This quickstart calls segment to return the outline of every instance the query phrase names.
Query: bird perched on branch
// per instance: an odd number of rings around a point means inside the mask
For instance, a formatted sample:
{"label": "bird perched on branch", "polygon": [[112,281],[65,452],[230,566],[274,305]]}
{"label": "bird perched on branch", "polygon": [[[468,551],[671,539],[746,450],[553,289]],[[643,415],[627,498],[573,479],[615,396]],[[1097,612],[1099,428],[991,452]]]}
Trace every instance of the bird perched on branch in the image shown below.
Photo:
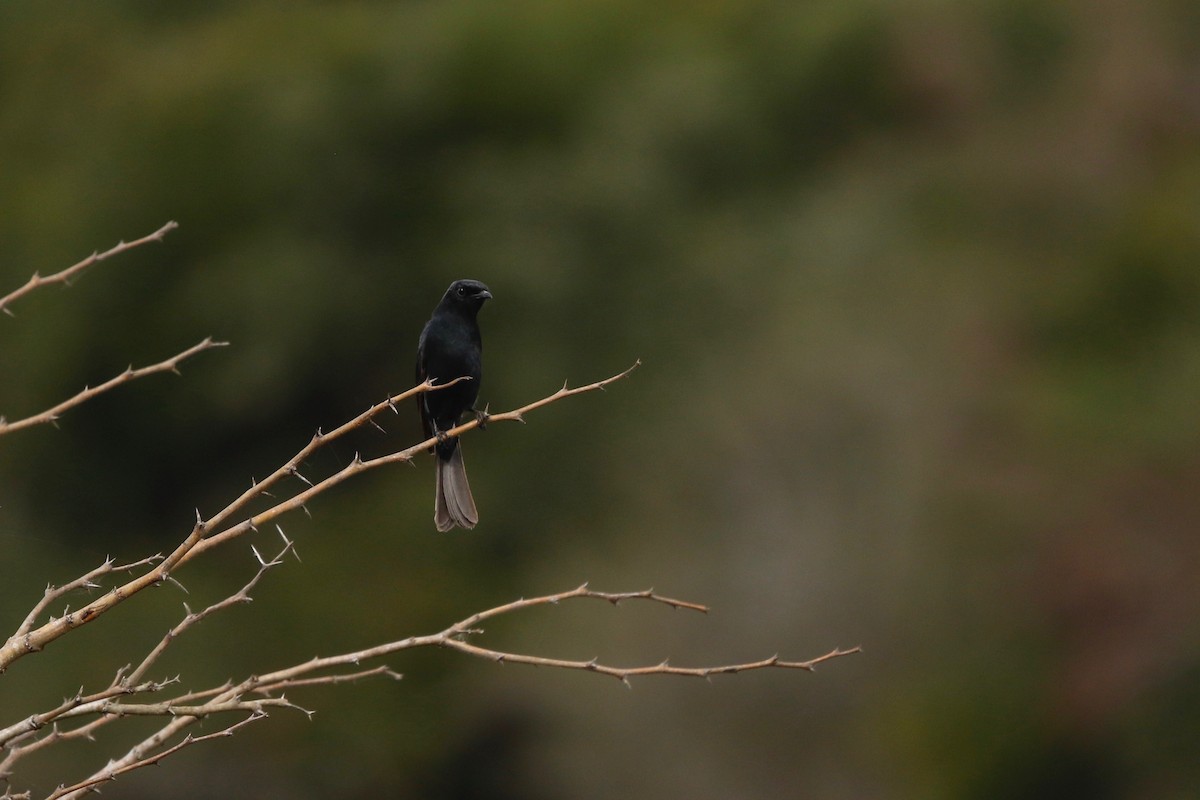
{"label": "bird perched on branch", "polygon": [[478,521],[478,514],[466,475],[461,444],[457,439],[445,436],[444,432],[458,425],[463,413],[474,412],[482,427],[487,415],[475,408],[480,386],[482,347],[477,315],[484,302],[493,297],[485,284],[474,280],[457,280],[451,284],[423,329],[419,340],[416,370],[417,381],[433,380],[438,385],[448,383],[458,378],[467,378],[447,388],[421,393],[418,398],[422,422],[426,437],[436,436],[436,478],[435,525],[440,532],[458,526],[470,530]]}

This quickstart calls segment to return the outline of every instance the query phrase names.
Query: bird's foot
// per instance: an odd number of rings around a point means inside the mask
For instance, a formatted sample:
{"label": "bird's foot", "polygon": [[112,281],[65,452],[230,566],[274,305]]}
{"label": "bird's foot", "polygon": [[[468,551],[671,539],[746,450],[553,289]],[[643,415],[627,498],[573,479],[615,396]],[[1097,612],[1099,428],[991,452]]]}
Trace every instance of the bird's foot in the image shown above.
{"label": "bird's foot", "polygon": [[435,429],[434,434],[437,441],[438,445],[444,445],[450,438],[446,433],[440,430]]}
{"label": "bird's foot", "polygon": [[485,406],[485,409],[481,410],[474,408],[469,409],[474,415],[480,430],[486,430],[486,426],[490,419],[490,415]]}

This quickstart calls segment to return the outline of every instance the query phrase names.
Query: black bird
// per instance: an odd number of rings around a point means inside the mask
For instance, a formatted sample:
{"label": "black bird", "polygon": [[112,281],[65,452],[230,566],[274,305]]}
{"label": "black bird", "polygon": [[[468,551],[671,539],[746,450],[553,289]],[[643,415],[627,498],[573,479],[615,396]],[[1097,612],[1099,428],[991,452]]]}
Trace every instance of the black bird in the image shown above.
{"label": "black bird", "polygon": [[493,296],[483,283],[473,280],[457,280],[451,284],[423,329],[419,340],[416,370],[417,381],[433,380],[440,385],[461,377],[469,378],[450,387],[417,395],[425,437],[436,436],[436,478],[435,523],[438,531],[447,531],[455,526],[470,529],[478,523],[478,514],[466,475],[461,445],[456,438],[445,437],[444,432],[458,425],[463,412],[472,411],[483,423],[487,415],[475,409],[482,373],[482,346],[477,314],[484,302]]}

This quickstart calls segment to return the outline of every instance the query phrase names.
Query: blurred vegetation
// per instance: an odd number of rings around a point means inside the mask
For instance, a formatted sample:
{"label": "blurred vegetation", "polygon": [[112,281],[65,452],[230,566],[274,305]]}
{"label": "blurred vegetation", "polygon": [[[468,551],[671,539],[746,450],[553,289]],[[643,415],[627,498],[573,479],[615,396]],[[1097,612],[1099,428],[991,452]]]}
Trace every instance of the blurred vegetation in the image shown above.
{"label": "blurred vegetation", "polygon": [[[326,428],[410,383],[416,335],[447,283],[460,276],[486,280],[497,298],[481,315],[487,354],[482,396],[497,410],[645,361],[631,381],[470,437],[465,446],[483,522],[472,534],[433,535],[431,469],[385,471],[335,491],[287,526],[304,560],[268,577],[251,606],[189,634],[171,657],[191,685],[435,628],[490,604],[583,582],[611,590],[654,587],[714,606],[707,620],[629,608],[536,615],[488,631],[495,641],[548,654],[676,663],[810,656],[859,643],[867,652],[810,675],[761,674],[705,683],[638,681],[632,690],[585,676],[505,669],[430,652],[392,662],[405,681],[312,692],[315,722],[284,716],[114,786],[121,796],[545,798],[676,797],[1191,797],[1200,778],[1194,743],[1200,738],[1200,448],[1200,11],[1182,1],[1042,4],[1032,0],[634,3],[629,0],[169,5],[129,2],[4,5],[0,23],[0,289],[179,219],[168,240],[99,266],[70,290],[31,295],[0,323],[0,413],[19,418],[127,366],[154,362],[211,334],[234,345],[185,365],[183,378],[140,381],[41,429],[6,438],[0,451],[0,600],[10,629],[44,588],[100,561],[168,549],[187,532],[196,505],[209,513]],[[155,595],[17,665],[0,683],[6,720],[56,702],[88,672],[98,686],[177,618],[183,597]],[[237,586],[254,568],[245,542],[180,573],[194,605]],[[319,458],[312,472],[416,439],[416,412]],[[70,750],[81,770],[101,764],[124,740],[112,736]]]}

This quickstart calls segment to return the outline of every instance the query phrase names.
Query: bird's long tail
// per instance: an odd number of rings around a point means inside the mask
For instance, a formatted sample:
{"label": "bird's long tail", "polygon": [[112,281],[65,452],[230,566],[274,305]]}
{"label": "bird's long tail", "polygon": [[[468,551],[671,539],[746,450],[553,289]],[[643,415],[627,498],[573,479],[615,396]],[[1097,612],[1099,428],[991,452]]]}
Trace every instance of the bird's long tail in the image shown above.
{"label": "bird's long tail", "polygon": [[444,532],[456,526],[468,529],[474,528],[478,521],[478,514],[468,481],[463,460],[461,443],[458,443],[449,459],[444,461],[439,457],[435,458],[436,468],[436,478],[435,523],[438,530]]}

